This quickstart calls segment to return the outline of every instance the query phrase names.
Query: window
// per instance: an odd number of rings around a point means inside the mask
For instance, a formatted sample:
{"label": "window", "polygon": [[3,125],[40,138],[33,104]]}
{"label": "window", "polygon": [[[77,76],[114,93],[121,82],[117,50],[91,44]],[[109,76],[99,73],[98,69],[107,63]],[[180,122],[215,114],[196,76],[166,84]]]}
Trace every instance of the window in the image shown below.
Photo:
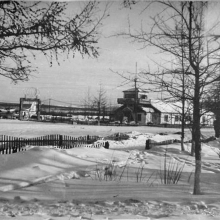
{"label": "window", "polygon": [[138,114],[138,121],[141,121],[141,114]]}
{"label": "window", "polygon": [[206,122],[206,117],[204,115],[202,118],[202,123],[205,124]]}
{"label": "window", "polygon": [[179,116],[177,115],[175,115],[175,122],[178,122],[179,120]]}
{"label": "window", "polygon": [[135,93],[133,94],[124,94],[124,98],[130,98],[128,99],[132,98],[135,98]]}
{"label": "window", "polygon": [[168,115],[164,115],[164,121],[167,122],[168,122]]}
{"label": "window", "polygon": [[190,115],[187,115],[185,118],[186,121],[190,121],[190,123],[192,119]]}
{"label": "window", "polygon": [[140,98],[143,99],[147,99],[148,98],[147,95],[140,95]]}

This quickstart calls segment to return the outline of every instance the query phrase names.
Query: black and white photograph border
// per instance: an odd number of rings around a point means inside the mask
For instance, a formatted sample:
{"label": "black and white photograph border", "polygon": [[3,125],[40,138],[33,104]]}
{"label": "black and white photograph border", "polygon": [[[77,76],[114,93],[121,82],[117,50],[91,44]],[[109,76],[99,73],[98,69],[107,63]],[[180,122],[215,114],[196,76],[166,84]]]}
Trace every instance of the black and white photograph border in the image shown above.
{"label": "black and white photograph border", "polygon": [[220,46],[219,32],[220,18],[219,14],[220,3],[216,1],[203,2],[126,0],[112,1],[39,1],[0,1],[0,8],[0,142],[0,219],[38,220],[109,219],[130,219],[217,220],[220,216],[220,86]]}

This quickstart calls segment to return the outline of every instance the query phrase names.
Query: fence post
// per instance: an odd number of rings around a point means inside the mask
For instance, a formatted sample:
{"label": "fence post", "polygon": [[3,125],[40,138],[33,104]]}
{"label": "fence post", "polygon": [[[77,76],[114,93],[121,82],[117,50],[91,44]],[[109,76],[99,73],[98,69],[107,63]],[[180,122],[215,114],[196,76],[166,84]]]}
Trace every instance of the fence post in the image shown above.
{"label": "fence post", "polygon": [[5,144],[6,148],[6,154],[8,154],[8,142],[9,144],[8,140],[8,136],[4,136],[6,137],[6,146]]}
{"label": "fence post", "polygon": [[145,149],[148,150],[150,149],[150,139],[147,139],[146,142]]}
{"label": "fence post", "polygon": [[5,136],[3,134],[2,141],[3,141],[2,144],[2,154],[6,153],[5,152]]}
{"label": "fence post", "polygon": [[105,142],[104,147],[105,149],[109,149],[109,142],[107,142],[109,141]]}
{"label": "fence post", "polygon": [[8,140],[8,154],[9,154],[13,153],[10,151],[12,150],[11,147],[12,147],[11,144],[11,137],[9,135]]}
{"label": "fence post", "polygon": [[16,150],[15,141],[15,137],[12,136],[12,148],[11,153],[16,153],[17,151]]}
{"label": "fence post", "polygon": [[20,153],[21,149],[21,138],[19,136],[18,141],[18,150]]}
{"label": "fence post", "polygon": [[87,144],[90,144],[90,137],[91,136],[87,135]]}
{"label": "fence post", "polygon": [[63,137],[62,135],[59,135],[59,147],[62,147]]}

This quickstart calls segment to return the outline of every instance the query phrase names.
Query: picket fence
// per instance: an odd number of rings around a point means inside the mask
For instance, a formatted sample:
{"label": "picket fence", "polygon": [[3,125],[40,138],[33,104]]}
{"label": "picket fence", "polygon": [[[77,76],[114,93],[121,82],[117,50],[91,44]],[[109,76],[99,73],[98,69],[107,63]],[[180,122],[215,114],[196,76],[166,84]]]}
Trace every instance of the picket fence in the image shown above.
{"label": "picket fence", "polygon": [[96,136],[88,136],[90,135],[79,137],[74,137],[65,135],[61,135],[57,134],[55,135],[48,135],[39,137],[29,138],[25,138],[17,137],[2,135],[0,137],[0,154],[9,154],[18,152],[23,151],[25,150],[27,145],[36,146],[53,146],[62,149],[68,149],[78,147],[89,147],[98,148],[103,147],[105,146],[105,142],[93,143],[100,139]]}

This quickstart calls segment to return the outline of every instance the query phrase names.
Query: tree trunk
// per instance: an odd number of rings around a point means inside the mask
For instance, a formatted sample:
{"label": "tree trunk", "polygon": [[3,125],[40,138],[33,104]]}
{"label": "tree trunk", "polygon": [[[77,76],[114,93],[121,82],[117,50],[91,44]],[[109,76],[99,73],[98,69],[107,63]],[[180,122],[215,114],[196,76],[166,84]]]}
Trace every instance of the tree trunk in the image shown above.
{"label": "tree trunk", "polygon": [[[184,141],[185,133],[184,135],[185,123],[185,78],[184,61],[184,50],[183,46],[184,42],[183,33],[183,17],[181,20],[181,30],[182,28],[181,35],[181,49],[182,55],[181,59],[182,71],[182,78],[183,76],[182,81],[182,117],[181,134],[181,151],[185,151],[184,145]],[[184,10],[183,3],[183,2],[181,2],[182,12],[183,15],[183,8]]]}
{"label": "tree trunk", "polygon": [[[200,133],[200,127],[196,125],[194,126],[198,127],[195,130],[194,135],[195,151],[195,172],[194,189],[194,195],[196,195],[201,194],[200,185],[201,168],[201,150]],[[195,119],[195,123],[198,124],[198,123]]]}
{"label": "tree trunk", "polygon": [[184,142],[184,137],[182,135],[181,140],[181,151],[185,151]]}
{"label": "tree trunk", "polygon": [[195,163],[195,170],[194,185],[194,189],[193,194],[196,195],[202,194],[201,193],[200,184],[201,168],[201,158],[200,160],[196,160]]}
{"label": "tree trunk", "polygon": [[[193,195],[197,195],[201,194],[200,184],[201,168],[201,152],[200,131],[200,76],[199,59],[199,54],[197,54],[198,56],[196,60],[193,57],[195,50],[194,45],[192,42],[192,30],[193,30],[192,26],[193,16],[193,12],[192,8],[193,2],[191,1],[190,0],[188,9],[189,11],[189,60],[191,68],[194,70],[194,74],[195,80],[194,88],[193,107],[193,125],[192,130],[193,128],[192,137],[193,142],[194,140],[195,146],[195,170],[194,187]],[[199,39],[199,46],[201,46],[200,41],[202,39]]]}
{"label": "tree trunk", "polygon": [[194,156],[195,154],[195,142],[194,138],[195,134],[194,136],[194,131],[192,127],[192,137],[191,150],[191,156]]}
{"label": "tree trunk", "polygon": [[[183,91],[182,106],[182,118],[181,133],[181,151],[185,151],[184,144],[184,139],[185,133],[184,135],[185,123],[185,102],[184,97],[184,93]],[[183,85],[184,87],[184,82]]]}
{"label": "tree trunk", "polygon": [[215,123],[214,123],[215,137],[218,138],[220,137],[220,117],[219,112],[217,112],[216,117]]}
{"label": "tree trunk", "polygon": [[201,137],[200,128],[200,93],[199,74],[199,69],[196,69],[195,72],[195,91],[194,96],[193,119],[193,139],[195,143],[195,173],[194,186],[194,190],[193,194],[196,195],[202,194],[201,193],[200,185],[201,167],[201,144],[200,135]]}
{"label": "tree trunk", "polygon": [[194,156],[195,154],[195,143],[194,139],[192,139],[191,148],[191,156]]}
{"label": "tree trunk", "polygon": [[182,104],[183,105],[182,110],[182,118],[181,133],[181,151],[185,151],[184,142],[184,136],[185,136],[184,132],[185,126],[185,106],[184,108],[185,104],[185,101],[183,101]]}

